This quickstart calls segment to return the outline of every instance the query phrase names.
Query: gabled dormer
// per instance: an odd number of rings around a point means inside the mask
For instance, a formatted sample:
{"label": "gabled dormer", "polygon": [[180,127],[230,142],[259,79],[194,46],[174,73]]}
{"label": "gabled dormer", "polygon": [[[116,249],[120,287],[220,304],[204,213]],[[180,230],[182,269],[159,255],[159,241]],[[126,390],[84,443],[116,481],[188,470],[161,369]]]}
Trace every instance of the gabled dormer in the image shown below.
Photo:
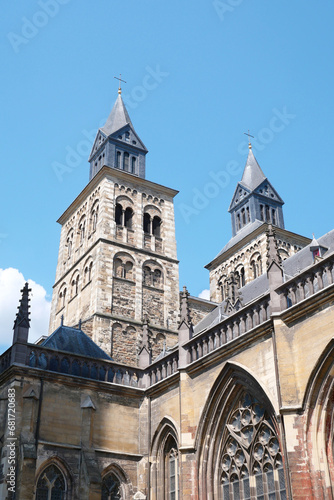
{"label": "gabled dormer", "polygon": [[242,178],[238,183],[229,208],[231,214],[232,228],[232,236],[234,236],[246,226],[256,220],[269,223],[284,229],[284,223],[282,207],[284,203],[282,199],[266,177],[254,156],[250,144],[249,146],[249,152]]}
{"label": "gabled dormer", "polygon": [[99,129],[89,158],[90,166],[90,181],[104,165],[122,170],[139,177],[145,178],[145,156],[148,151],[136,132],[126,109],[119,89],[119,94],[114,106],[104,126]]}

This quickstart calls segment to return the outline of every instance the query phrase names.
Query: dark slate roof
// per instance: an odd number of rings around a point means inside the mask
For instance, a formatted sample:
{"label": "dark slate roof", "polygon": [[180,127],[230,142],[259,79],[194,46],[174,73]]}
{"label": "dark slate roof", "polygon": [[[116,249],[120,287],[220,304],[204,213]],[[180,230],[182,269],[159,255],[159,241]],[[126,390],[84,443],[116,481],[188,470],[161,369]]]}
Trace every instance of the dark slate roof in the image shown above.
{"label": "dark slate roof", "polygon": [[[313,241],[310,244],[300,250],[295,254],[285,260],[282,264],[284,275],[284,282],[300,273],[308,267],[314,264],[313,254],[310,248],[314,246]],[[243,305],[246,305],[269,291],[269,283],[266,272],[259,277],[244,286],[240,290]],[[224,301],[197,324],[194,328],[195,335],[220,323],[226,316],[224,313],[226,302]],[[334,252],[334,230],[317,239],[318,245],[328,250],[323,255],[326,257]],[[230,240],[234,240],[238,235]]]}
{"label": "dark slate roof", "polygon": [[112,110],[105,124],[101,129],[104,133],[108,136],[114,133],[122,128],[127,125],[130,125],[133,129],[133,126],[130,118],[123,101],[121,95],[119,94]]}
{"label": "dark slate roof", "polygon": [[231,238],[229,241],[218,254],[213,260],[214,260],[221,255],[238,243],[244,238],[250,234],[263,224],[265,224],[265,222],[256,219],[254,222],[248,224],[241,229],[238,233],[238,234]]}
{"label": "dark slate roof", "polygon": [[[242,304],[245,305],[253,301],[254,299],[259,297],[267,292],[269,288],[269,284],[268,279],[266,274],[262,274],[260,277],[250,282],[240,289]],[[226,304],[225,300],[220,303],[218,307],[216,308],[198,323],[194,328],[194,333],[196,334],[205,329],[207,329],[221,322],[227,315],[224,314]]]}
{"label": "dark slate roof", "polygon": [[266,179],[265,175],[257,162],[251,149],[250,149],[241,181],[241,184],[253,190]]}
{"label": "dark slate roof", "polygon": [[82,330],[62,325],[53,332],[41,345],[41,346],[56,350],[65,351],[71,353],[90,357],[100,359],[112,360],[113,359],[109,356],[88,337]]}

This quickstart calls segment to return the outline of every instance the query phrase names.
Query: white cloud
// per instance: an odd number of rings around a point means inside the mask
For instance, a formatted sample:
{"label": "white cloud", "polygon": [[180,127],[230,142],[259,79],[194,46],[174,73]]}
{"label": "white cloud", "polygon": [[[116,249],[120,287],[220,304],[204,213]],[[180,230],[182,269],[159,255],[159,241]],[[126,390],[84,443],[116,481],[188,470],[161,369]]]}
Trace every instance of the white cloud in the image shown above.
{"label": "white cloud", "polygon": [[210,300],[210,290],[206,289],[202,290],[198,296],[198,297],[203,299]]}
{"label": "white cloud", "polygon": [[[12,343],[13,327],[17,312],[17,308],[21,297],[21,291],[26,281],[23,275],[19,270],[12,268],[0,269],[0,341],[1,351],[9,347]],[[51,303],[46,299],[46,292],[44,288],[32,280],[28,280],[29,286],[32,290],[30,294],[30,319],[29,342],[33,342],[43,335],[47,335],[49,320]]]}

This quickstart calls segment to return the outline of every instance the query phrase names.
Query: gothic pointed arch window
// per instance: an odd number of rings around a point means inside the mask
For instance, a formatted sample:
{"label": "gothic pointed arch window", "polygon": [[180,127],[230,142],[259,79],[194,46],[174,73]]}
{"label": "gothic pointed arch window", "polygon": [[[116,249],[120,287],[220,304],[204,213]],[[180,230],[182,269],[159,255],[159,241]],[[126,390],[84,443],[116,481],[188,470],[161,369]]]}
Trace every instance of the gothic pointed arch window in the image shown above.
{"label": "gothic pointed arch window", "polygon": [[55,464],[51,464],[41,473],[38,479],[36,489],[36,493],[35,500],[65,500],[65,497],[67,489],[66,481],[64,475],[60,469]]}
{"label": "gothic pointed arch window", "polygon": [[170,437],[167,441],[165,448],[165,472],[164,476],[165,488],[165,496],[166,500],[179,500],[179,466],[178,451],[176,442],[174,438]]}
{"label": "gothic pointed arch window", "polygon": [[104,477],[102,481],[102,493],[101,500],[123,500],[122,494],[121,491],[121,485],[120,481],[116,475],[112,473]]}
{"label": "gothic pointed arch window", "polygon": [[260,500],[286,500],[286,490],[281,449],[274,424],[266,410],[258,400],[244,391],[238,399],[227,420],[224,432],[224,443],[222,449],[219,468],[220,472],[221,496],[222,500],[249,500],[253,498]]}

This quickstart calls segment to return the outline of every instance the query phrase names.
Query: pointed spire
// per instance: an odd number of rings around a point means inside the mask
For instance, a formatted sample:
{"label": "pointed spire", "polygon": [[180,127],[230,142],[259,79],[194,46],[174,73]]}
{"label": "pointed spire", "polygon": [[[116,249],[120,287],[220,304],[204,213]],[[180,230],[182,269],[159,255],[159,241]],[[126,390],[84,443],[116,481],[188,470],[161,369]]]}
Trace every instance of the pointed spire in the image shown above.
{"label": "pointed spire", "polygon": [[139,367],[144,368],[150,364],[151,364],[152,358],[152,354],[150,338],[149,329],[149,323],[147,315],[145,315],[143,323],[143,327],[142,331],[143,333],[140,345],[138,361]]}
{"label": "pointed spire", "polygon": [[187,290],[186,285],[185,287],[184,285],[183,290],[181,297],[181,302],[180,321],[181,324],[183,320],[188,326],[192,323],[190,315],[189,304],[188,299],[189,293]]}
{"label": "pointed spire", "polygon": [[20,327],[20,326],[25,327],[29,329],[30,325],[29,312],[29,300],[30,302],[29,293],[32,290],[29,287],[28,282],[26,282],[22,290],[21,289],[22,296],[20,300],[20,304],[18,307],[18,312],[15,319],[13,329]]}
{"label": "pointed spire", "polygon": [[249,151],[248,156],[242,177],[241,184],[253,190],[266,179],[266,178],[253,153],[251,144],[249,142]]}
{"label": "pointed spire", "polygon": [[278,247],[277,243],[275,230],[274,230],[272,225],[270,223],[266,232],[267,240],[267,270],[270,270],[269,269],[274,262],[279,268],[281,265],[281,259],[280,255],[278,251]]}
{"label": "pointed spire", "polygon": [[22,290],[21,289],[22,296],[20,300],[20,304],[18,307],[18,312],[15,319],[13,329],[13,345],[17,342],[21,342],[26,343],[28,340],[29,329],[30,325],[29,312],[29,300],[30,302],[29,293],[31,290],[27,282],[26,282]]}
{"label": "pointed spire", "polygon": [[125,106],[120,93],[119,94],[113,108],[105,124],[101,129],[103,133],[104,133],[108,136],[116,132],[125,126],[129,125],[133,128],[132,122],[128,113]]}

